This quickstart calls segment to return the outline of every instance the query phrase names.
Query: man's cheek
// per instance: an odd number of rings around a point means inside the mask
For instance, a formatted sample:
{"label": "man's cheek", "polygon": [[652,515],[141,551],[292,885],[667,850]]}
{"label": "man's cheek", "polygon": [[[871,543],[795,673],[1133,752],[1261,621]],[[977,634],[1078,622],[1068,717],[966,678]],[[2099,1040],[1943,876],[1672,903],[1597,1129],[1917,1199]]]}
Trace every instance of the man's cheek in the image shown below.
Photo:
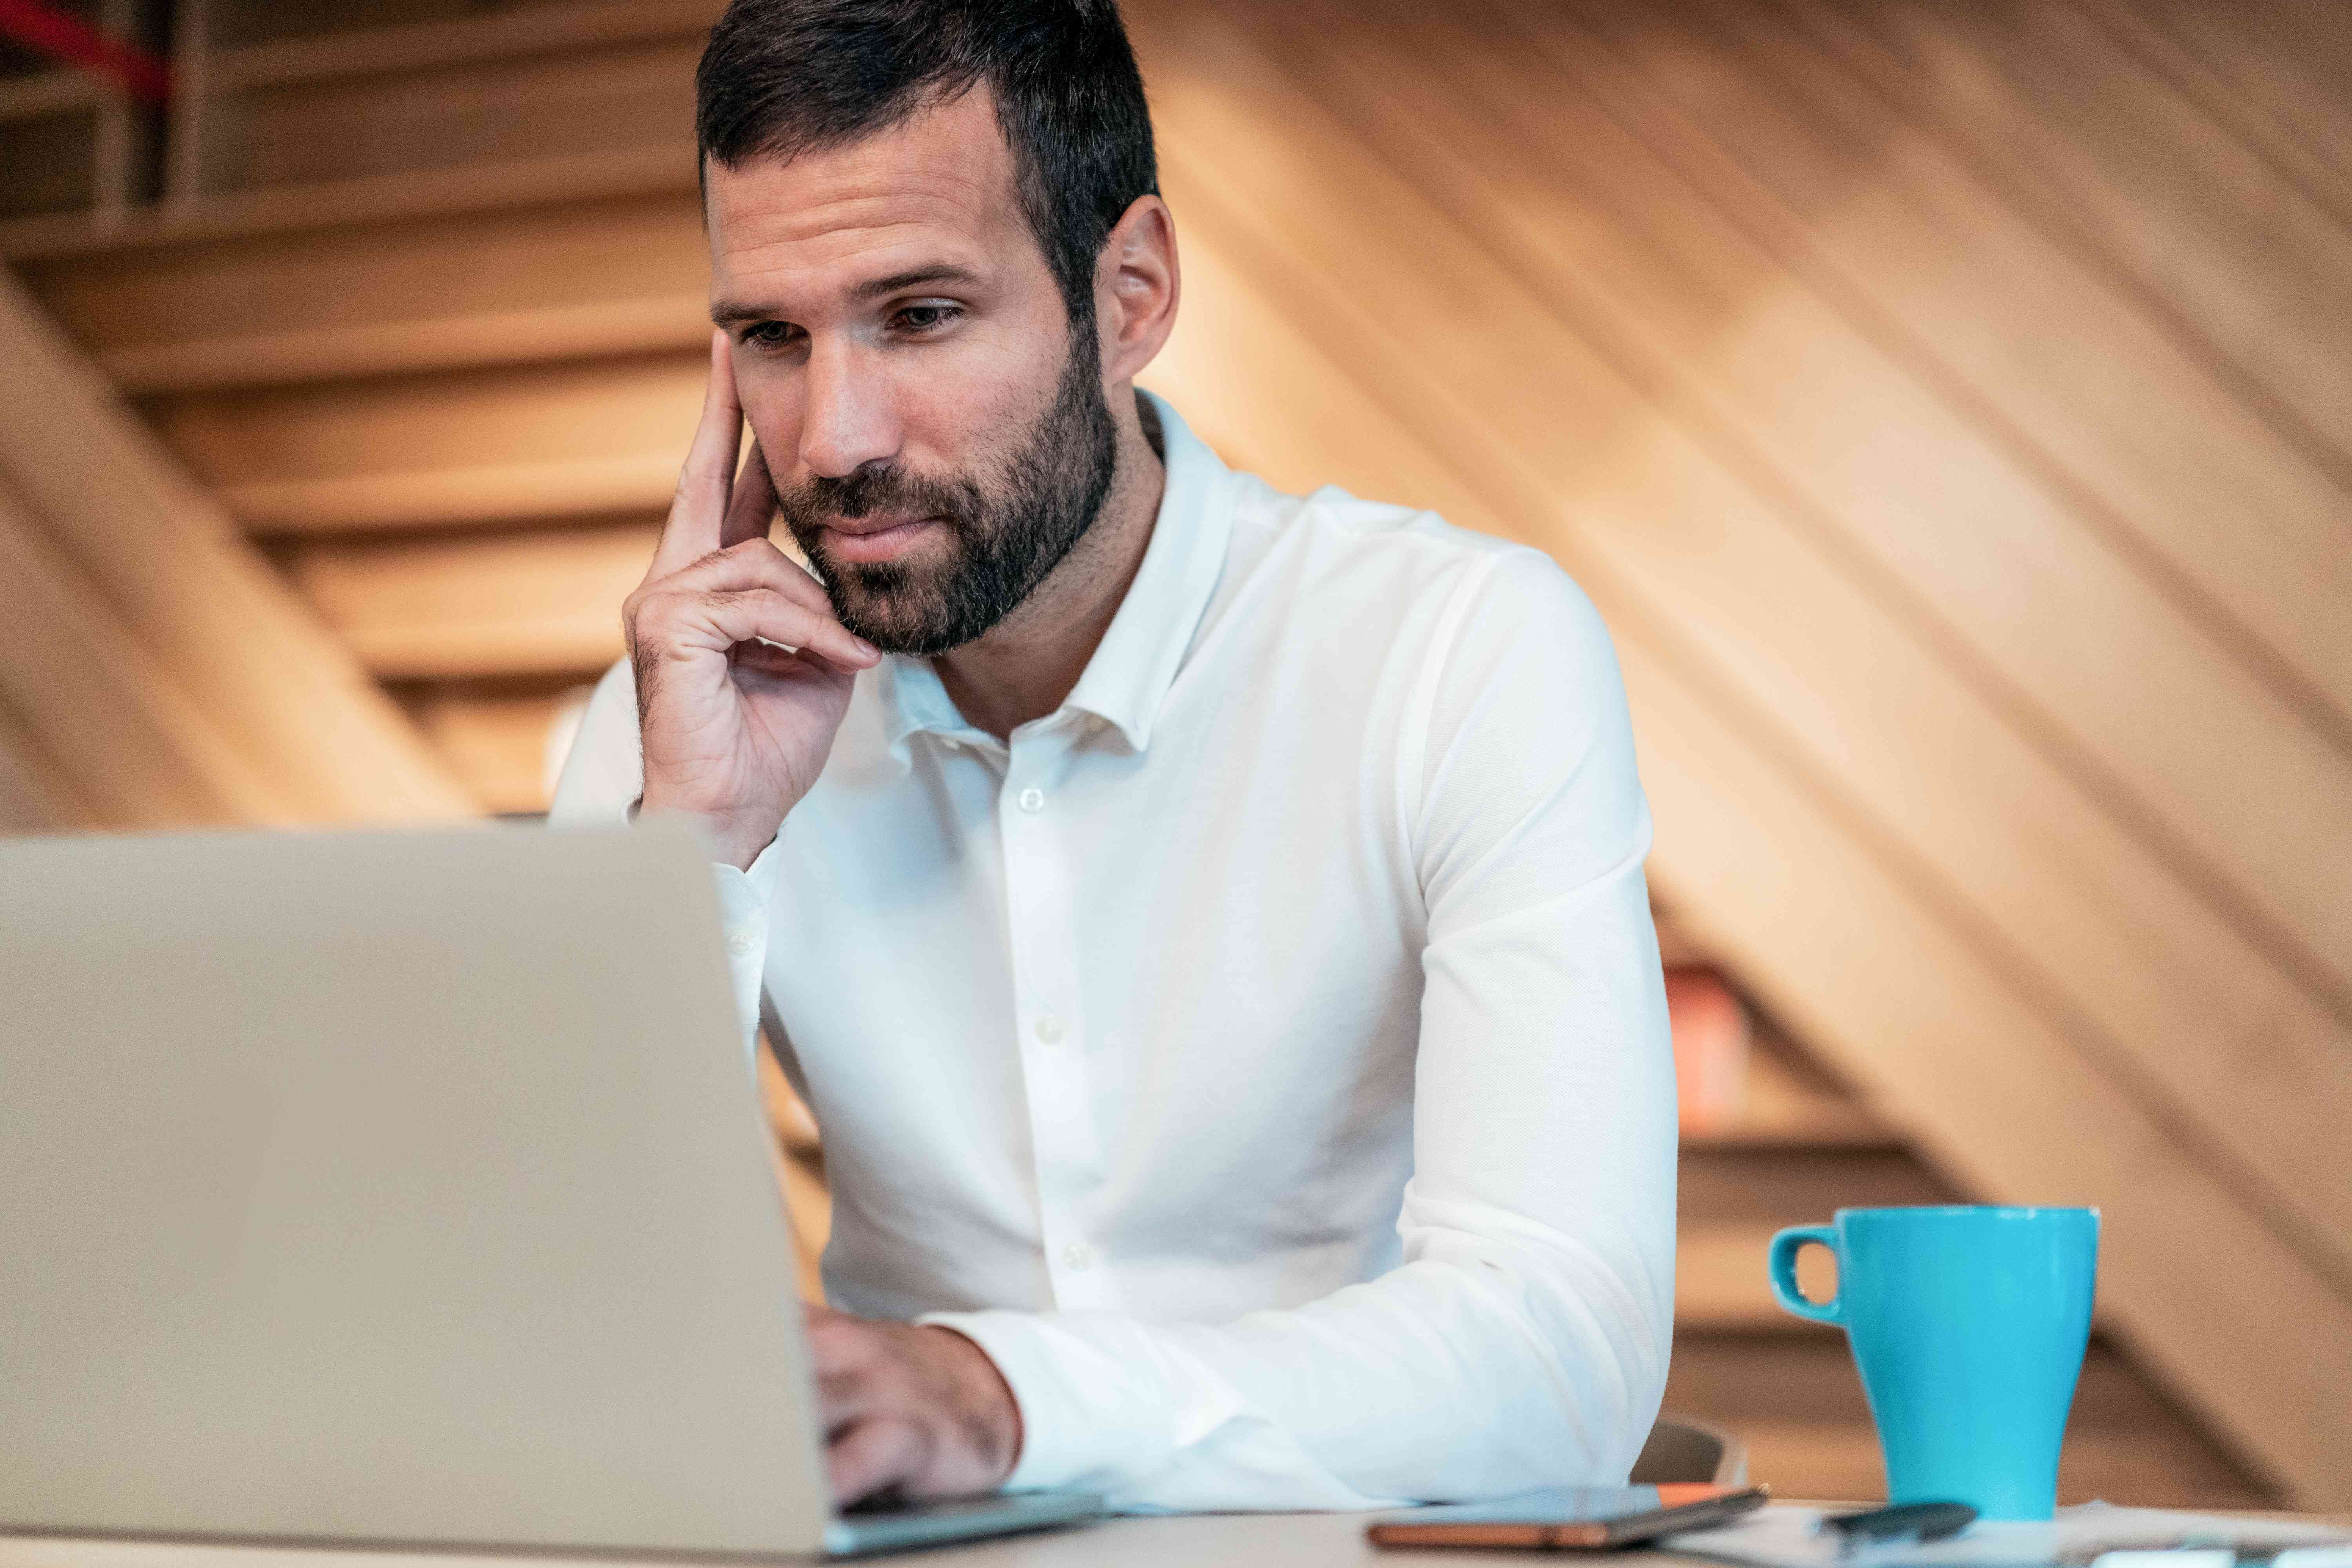
{"label": "man's cheek", "polygon": [[898,392],[908,460],[916,472],[982,476],[994,471],[1003,452],[1043,416],[1057,392],[1063,359],[1059,353],[1041,359],[1035,343],[1006,341],[1003,334],[976,332],[926,357],[919,373],[900,382]]}
{"label": "man's cheek", "polygon": [[792,380],[777,373],[776,368],[753,360],[747,369],[742,350],[736,350],[738,395],[747,424],[762,456],[769,458],[770,473],[780,489],[791,483],[800,441],[801,412],[800,401]]}

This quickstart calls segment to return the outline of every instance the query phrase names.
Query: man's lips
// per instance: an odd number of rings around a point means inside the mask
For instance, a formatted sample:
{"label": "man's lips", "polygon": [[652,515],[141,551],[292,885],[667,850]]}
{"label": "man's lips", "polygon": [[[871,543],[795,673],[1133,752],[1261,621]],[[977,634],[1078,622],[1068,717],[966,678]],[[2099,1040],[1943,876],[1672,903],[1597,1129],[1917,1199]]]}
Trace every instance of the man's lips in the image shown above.
{"label": "man's lips", "polygon": [[893,560],[911,548],[940,524],[933,518],[895,519],[870,516],[853,520],[844,519],[824,524],[830,552],[843,562],[868,563]]}

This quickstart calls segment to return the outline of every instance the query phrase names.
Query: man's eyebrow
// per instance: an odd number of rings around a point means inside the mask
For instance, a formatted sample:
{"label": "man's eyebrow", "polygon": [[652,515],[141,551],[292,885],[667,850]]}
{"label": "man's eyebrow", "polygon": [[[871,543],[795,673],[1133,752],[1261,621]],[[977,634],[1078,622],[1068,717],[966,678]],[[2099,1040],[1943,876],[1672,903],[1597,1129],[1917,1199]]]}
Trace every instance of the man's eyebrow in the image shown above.
{"label": "man's eyebrow", "polygon": [[937,263],[869,280],[857,286],[852,292],[858,299],[873,299],[919,286],[941,283],[972,285],[982,281],[980,275],[966,268],[951,263]]}
{"label": "man's eyebrow", "polygon": [[[934,284],[975,285],[982,281],[979,273],[952,263],[936,263],[869,280],[855,287],[852,297],[866,300],[917,287]],[[713,302],[709,313],[714,325],[727,327],[772,320],[774,312],[753,305],[721,300]]]}
{"label": "man's eyebrow", "polygon": [[710,319],[716,326],[726,327],[771,320],[771,312],[751,305],[721,300],[713,302],[710,307]]}

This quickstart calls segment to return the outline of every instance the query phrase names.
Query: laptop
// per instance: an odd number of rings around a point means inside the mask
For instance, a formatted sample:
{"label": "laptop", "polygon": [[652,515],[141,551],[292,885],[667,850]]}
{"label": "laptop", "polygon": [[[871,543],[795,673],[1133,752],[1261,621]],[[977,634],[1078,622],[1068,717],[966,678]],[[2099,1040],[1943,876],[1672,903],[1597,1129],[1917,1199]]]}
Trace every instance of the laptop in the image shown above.
{"label": "laptop", "polygon": [[737,1033],[709,868],[685,832],[478,826],[439,830],[0,840],[0,1531],[691,1554],[846,1555],[1047,1526],[1097,1512],[1096,1497],[1039,1493],[844,1516],[829,1507],[790,1239],[752,1070]]}

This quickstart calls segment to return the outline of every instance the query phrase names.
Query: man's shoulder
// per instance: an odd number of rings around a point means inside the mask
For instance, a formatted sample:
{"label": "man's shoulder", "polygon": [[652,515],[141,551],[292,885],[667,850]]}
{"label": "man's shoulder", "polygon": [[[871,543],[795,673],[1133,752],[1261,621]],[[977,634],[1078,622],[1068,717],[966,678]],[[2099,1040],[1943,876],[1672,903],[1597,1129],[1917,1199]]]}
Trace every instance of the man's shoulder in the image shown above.
{"label": "man's shoulder", "polygon": [[1455,526],[1433,510],[1358,497],[1333,484],[1302,494],[1285,493],[1256,476],[1237,473],[1232,557],[1236,588],[1246,579],[1272,579],[1283,584],[1282,597],[1293,614],[1328,608],[1354,616],[1381,607],[1398,616],[1476,597],[1517,601],[1532,613],[1543,614],[1565,602],[1584,609],[1583,595],[1550,556],[1529,546]]}
{"label": "man's shoulder", "polygon": [[1388,554],[1427,562],[1451,559],[1475,560],[1526,548],[1453,525],[1433,510],[1356,496],[1336,484],[1327,484],[1303,494],[1286,492],[1256,475],[1237,471],[1234,510],[1237,532],[1261,532],[1270,542],[1342,548],[1360,553]]}

